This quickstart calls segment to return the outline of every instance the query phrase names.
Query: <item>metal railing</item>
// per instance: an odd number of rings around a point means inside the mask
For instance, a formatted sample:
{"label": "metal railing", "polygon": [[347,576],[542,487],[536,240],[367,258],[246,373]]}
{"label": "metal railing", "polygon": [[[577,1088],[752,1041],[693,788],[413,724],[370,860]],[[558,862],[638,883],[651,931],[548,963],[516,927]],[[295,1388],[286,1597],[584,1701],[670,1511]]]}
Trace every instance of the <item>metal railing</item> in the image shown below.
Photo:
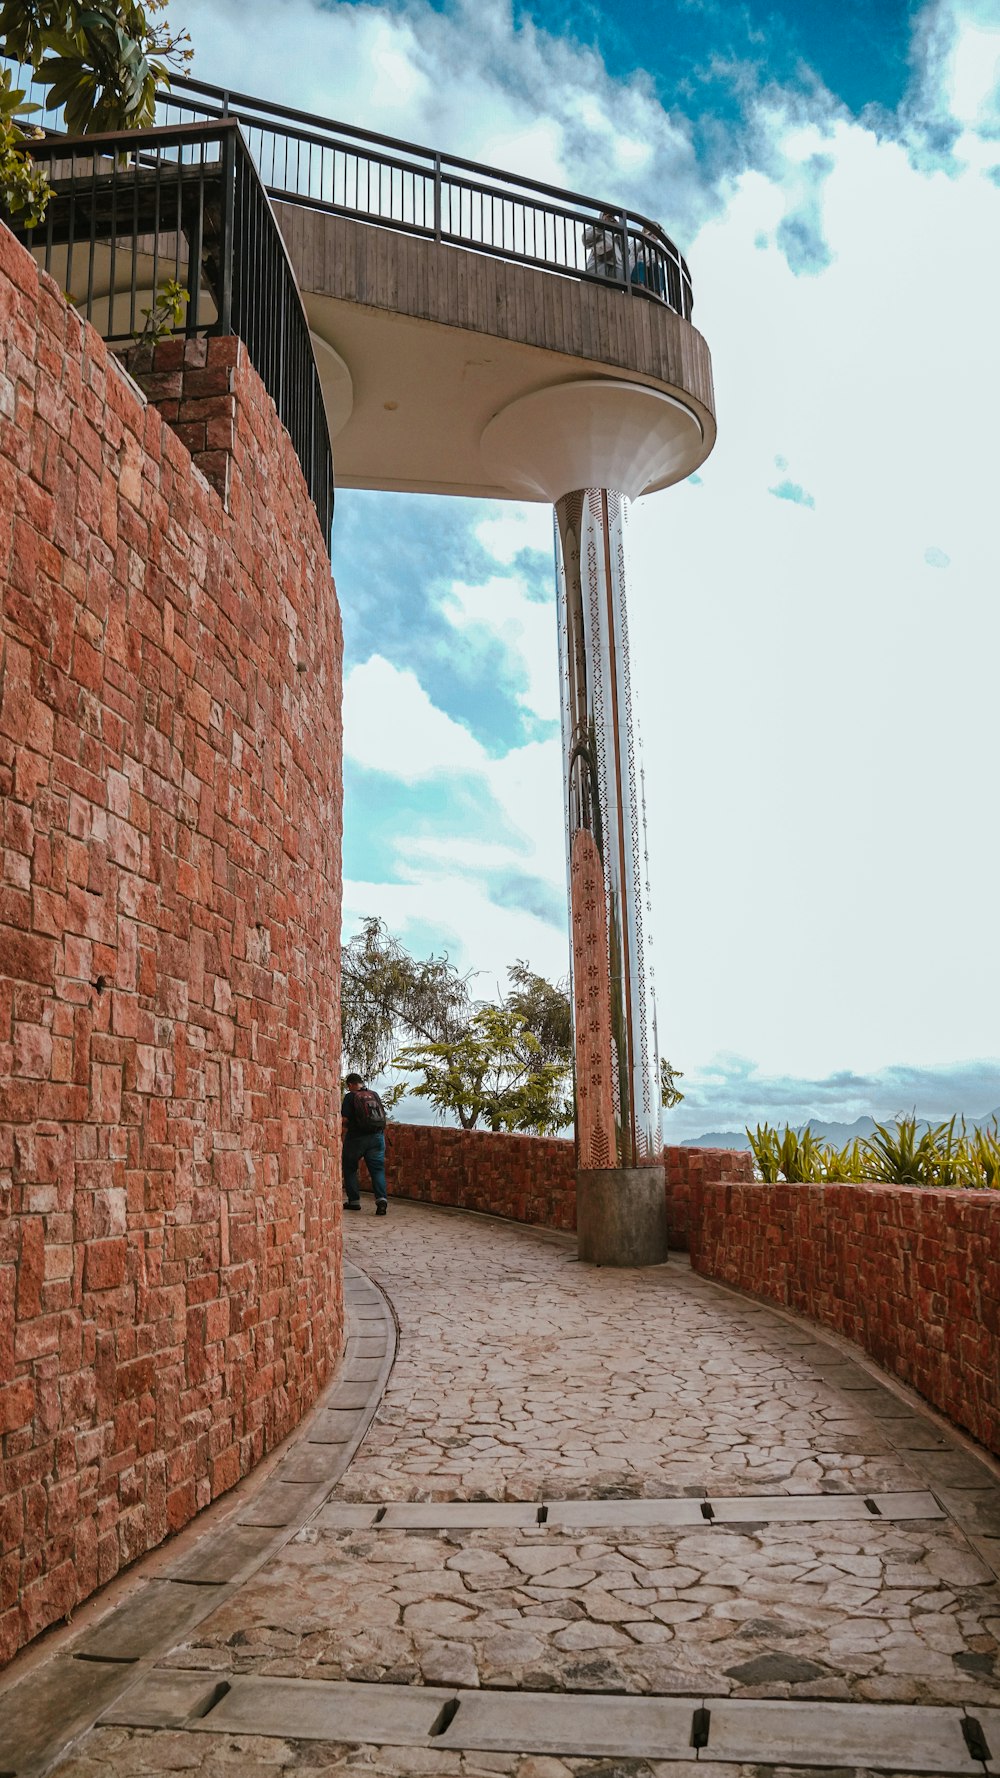
{"label": "metal railing", "polygon": [[180,332],[189,335],[237,333],[273,401],[297,453],[326,538],[330,535],[333,511],[333,463],[324,402],[307,319],[295,275],[263,185],[235,116],[150,130],[71,139],[52,136],[31,146],[36,161],[46,164],[53,190],[43,221],[36,229],[13,228],[88,321],[114,346],[150,336],[149,314],[163,298],[164,286],[171,282],[188,292]]}
{"label": "metal railing", "polygon": [[[492,167],[177,75],[157,96],[158,123],[237,118],[270,198],[351,217],[568,276],[605,283],[664,303],[688,320],[694,308],[690,274],[683,256],[658,224],[642,215],[559,187],[505,173]],[[17,84],[30,86],[30,72],[22,71]],[[29,95],[41,103],[45,93],[33,90]]]}

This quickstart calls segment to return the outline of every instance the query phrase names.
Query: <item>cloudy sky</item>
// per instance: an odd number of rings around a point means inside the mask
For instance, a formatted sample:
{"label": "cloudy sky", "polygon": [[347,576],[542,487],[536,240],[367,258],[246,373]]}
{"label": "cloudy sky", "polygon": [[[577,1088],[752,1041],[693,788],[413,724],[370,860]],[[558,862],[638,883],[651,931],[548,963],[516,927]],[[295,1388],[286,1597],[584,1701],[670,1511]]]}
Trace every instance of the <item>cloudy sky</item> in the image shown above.
{"label": "cloudy sky", "polygon": [[[996,676],[1000,627],[998,509],[1000,370],[1000,21],[994,0],[740,0],[437,0],[184,0],[200,77],[557,182],[657,216],[684,248],[693,272],[696,317],[714,355],[720,442],[698,478],[634,506],[630,528],[634,673],[647,776],[661,1046],[685,1075],[689,1099],[666,1123],[673,1139],[749,1120],[988,1110],[1000,1105]],[[416,950],[445,949],[491,993],[516,956],[555,976],[567,968],[551,519],[544,507],[344,492],[338,496],[333,560],[346,628],[346,930],[374,911]]]}

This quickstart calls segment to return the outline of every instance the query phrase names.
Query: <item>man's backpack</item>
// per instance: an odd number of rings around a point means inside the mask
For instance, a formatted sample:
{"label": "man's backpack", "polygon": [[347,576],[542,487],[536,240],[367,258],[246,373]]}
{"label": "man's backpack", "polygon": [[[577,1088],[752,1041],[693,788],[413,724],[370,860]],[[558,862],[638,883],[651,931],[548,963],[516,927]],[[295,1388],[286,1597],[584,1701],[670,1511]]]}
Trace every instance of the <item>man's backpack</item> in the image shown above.
{"label": "man's backpack", "polygon": [[385,1107],[379,1095],[369,1088],[350,1089],[351,1111],[351,1122],[355,1130],[360,1133],[381,1133],[386,1127],[387,1115]]}

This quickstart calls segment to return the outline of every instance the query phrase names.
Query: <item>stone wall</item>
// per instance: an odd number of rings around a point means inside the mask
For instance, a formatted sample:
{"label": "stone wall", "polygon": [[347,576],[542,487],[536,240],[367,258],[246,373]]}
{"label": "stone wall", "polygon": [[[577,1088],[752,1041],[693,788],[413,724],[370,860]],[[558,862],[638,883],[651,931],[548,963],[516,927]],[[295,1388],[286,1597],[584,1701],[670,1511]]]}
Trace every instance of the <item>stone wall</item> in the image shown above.
{"label": "stone wall", "polygon": [[1000,1193],[875,1185],[719,1183],[701,1179],[691,1194],[691,1261],[696,1270],[804,1314],[854,1341],[883,1368],[914,1388],[945,1415],[993,1451],[1000,1453]]}
{"label": "stone wall", "polygon": [[[573,1231],[576,1225],[575,1155],[572,1140],[540,1138],[391,1122],[387,1135],[387,1170],[391,1195],[474,1210],[540,1226]],[[687,1251],[691,1183],[701,1179],[751,1179],[751,1156],[737,1151],[669,1147],[664,1152],[670,1245],[676,1250]]]}
{"label": "stone wall", "polygon": [[329,560],[293,449],[238,341],[167,343],[152,369],[213,480],[4,228],[0,231],[0,1061],[0,1661],[233,1484],[290,1429],[315,1397],[341,1350],[338,1001],[341,797],[341,636]]}

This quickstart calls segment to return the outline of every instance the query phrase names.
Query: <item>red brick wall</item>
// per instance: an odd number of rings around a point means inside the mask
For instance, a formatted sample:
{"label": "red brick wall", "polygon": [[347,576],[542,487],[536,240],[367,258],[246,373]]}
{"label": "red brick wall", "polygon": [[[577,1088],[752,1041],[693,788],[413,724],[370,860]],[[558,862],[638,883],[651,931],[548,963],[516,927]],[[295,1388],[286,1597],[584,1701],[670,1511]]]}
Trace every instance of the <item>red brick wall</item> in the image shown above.
{"label": "red brick wall", "polygon": [[689,1251],[690,1240],[691,1194],[701,1181],[751,1181],[753,1176],[753,1159],[748,1151],[677,1147],[664,1149],[664,1157],[667,1191],[669,1241],[671,1249]]}
{"label": "red brick wall", "polygon": [[393,1196],[463,1208],[549,1228],[571,1230],[575,1228],[575,1153],[572,1141],[392,1122],[386,1133],[386,1162],[389,1193]]}
{"label": "red brick wall", "polygon": [[174,381],[179,423],[198,425],[191,406],[211,402],[203,446],[226,457],[203,465],[228,492],[227,508],[180,441],[5,230],[0,231],[0,1101],[0,1661],[223,1491],[289,1430],[315,1396],[341,1349],[338,1064],[341,636],[328,558],[293,450],[237,341],[162,347],[156,373]]}
{"label": "red brick wall", "polygon": [[698,1271],[798,1311],[846,1336],[994,1452],[1000,1449],[1000,1193],[873,1185],[729,1184],[700,1181],[693,1190],[691,1208],[691,1262]]}
{"label": "red brick wall", "polygon": [[[575,1152],[572,1140],[541,1138],[391,1122],[387,1136],[387,1171],[391,1195],[470,1209],[544,1227],[574,1231],[576,1224]],[[664,1151],[671,1248],[687,1249],[691,1181],[702,1178],[751,1178],[751,1160],[747,1154],[723,1150],[704,1150],[672,1147]]]}

